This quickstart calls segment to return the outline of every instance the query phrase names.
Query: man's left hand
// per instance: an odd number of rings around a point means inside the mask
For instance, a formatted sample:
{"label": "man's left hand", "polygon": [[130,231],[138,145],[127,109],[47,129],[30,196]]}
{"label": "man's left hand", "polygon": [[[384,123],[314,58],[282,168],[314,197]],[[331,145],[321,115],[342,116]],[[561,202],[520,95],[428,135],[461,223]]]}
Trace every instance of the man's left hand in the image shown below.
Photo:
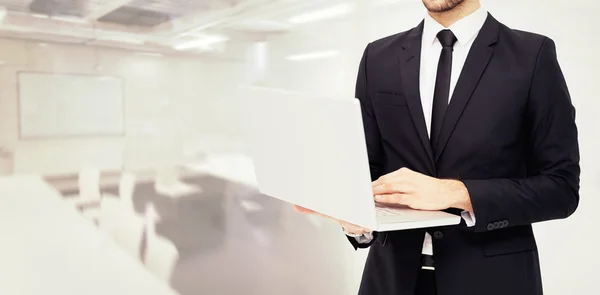
{"label": "man's left hand", "polygon": [[380,203],[404,205],[414,209],[423,210],[444,210],[450,208],[456,208],[471,212],[473,211],[467,188],[461,181],[440,179],[434,178],[411,170],[407,168],[401,168],[401,169],[383,176],[372,183],[374,197],[376,202]]}

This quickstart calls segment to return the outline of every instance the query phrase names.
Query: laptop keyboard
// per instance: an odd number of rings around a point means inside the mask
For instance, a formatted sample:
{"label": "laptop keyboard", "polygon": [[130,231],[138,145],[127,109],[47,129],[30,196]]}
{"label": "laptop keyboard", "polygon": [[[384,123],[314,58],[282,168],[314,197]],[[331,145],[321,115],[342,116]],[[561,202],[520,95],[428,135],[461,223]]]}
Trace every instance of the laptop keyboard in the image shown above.
{"label": "laptop keyboard", "polygon": [[406,213],[401,210],[393,208],[385,207],[377,207],[376,210],[376,215],[379,216],[385,217],[388,216],[397,216],[406,215],[404,214]]}

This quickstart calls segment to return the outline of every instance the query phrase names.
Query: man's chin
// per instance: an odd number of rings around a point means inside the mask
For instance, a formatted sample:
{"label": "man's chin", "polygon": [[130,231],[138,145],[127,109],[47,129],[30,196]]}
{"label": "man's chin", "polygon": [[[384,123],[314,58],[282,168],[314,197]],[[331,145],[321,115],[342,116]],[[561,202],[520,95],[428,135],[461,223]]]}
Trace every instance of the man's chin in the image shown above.
{"label": "man's chin", "polygon": [[437,1],[425,0],[423,0],[424,5],[429,12],[436,13],[441,13],[453,10],[455,8],[460,5],[463,1],[450,0],[440,1],[443,3],[438,3]]}

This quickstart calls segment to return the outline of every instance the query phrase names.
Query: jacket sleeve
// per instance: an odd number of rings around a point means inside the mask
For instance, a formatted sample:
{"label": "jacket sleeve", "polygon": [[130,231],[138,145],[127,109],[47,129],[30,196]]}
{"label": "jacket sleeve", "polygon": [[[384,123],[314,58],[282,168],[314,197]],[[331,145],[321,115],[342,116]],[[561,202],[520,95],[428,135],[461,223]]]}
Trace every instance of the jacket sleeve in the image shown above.
{"label": "jacket sleeve", "polygon": [[527,225],[537,222],[566,218],[576,210],[579,200],[579,179],[580,175],[578,137],[578,133],[575,121],[575,110],[572,104],[565,80],[557,60],[555,45],[551,39],[546,39],[540,47],[532,79],[524,120],[527,155],[527,177],[520,179],[492,179],[484,180],[472,179],[462,180],[468,190],[477,220],[474,230],[478,232],[491,231],[514,226]]}
{"label": "jacket sleeve", "polygon": [[[371,178],[373,182],[382,175],[382,157],[381,138],[379,128],[375,116],[371,99],[368,88],[367,68],[369,44],[367,46],[360,62],[357,79],[355,96],[360,102],[364,129],[368,155]],[[373,232],[373,238],[367,243],[359,243],[355,237],[348,237],[349,240],[355,248],[367,248],[377,239],[377,232]]]}
{"label": "jacket sleeve", "polygon": [[356,85],[355,97],[360,101],[362,116],[364,130],[367,147],[370,170],[372,182],[382,175],[383,156],[382,153],[381,136],[373,108],[373,106],[368,88],[367,67],[367,63],[369,46],[368,45],[364,52],[360,63]]}
{"label": "jacket sleeve", "polygon": [[[362,236],[361,238],[357,238],[349,236],[346,236],[354,248],[356,250],[360,248],[367,248],[371,246],[376,240],[378,236],[378,232],[373,232],[371,236],[370,237]],[[358,240],[360,239],[361,241]]]}

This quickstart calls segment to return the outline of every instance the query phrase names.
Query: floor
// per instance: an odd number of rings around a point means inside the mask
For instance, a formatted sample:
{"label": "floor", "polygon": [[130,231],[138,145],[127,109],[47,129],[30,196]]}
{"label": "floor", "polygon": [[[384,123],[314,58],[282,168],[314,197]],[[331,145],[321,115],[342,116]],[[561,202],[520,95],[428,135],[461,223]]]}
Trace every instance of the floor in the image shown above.
{"label": "floor", "polygon": [[[260,194],[253,188],[208,175],[194,175],[181,178],[184,182],[200,186],[203,192],[172,200],[155,192],[153,181],[146,180],[138,183],[134,195],[135,210],[142,213],[147,202],[152,202],[161,218],[156,228],[158,234],[170,240],[177,246],[180,256],[170,283],[181,295],[236,295],[240,294],[255,295],[283,294],[290,295],[318,295],[347,294],[345,253],[350,247],[340,231],[335,225],[325,222],[320,225],[293,211],[290,206],[272,198]],[[64,195],[78,193],[76,189],[66,180],[54,182]],[[117,194],[117,181],[109,181],[105,176],[102,187],[104,193]]]}

